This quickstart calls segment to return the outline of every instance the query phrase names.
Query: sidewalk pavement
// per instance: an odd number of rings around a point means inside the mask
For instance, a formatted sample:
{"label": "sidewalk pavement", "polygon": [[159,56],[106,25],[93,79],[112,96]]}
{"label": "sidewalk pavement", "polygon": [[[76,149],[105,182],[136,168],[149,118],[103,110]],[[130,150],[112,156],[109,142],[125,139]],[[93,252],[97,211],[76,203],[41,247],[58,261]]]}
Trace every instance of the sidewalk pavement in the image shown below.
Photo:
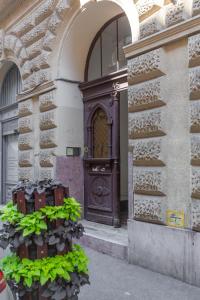
{"label": "sidewalk pavement", "polygon": [[103,254],[98,253],[93,250],[86,248],[86,251],[90,259],[90,277],[91,285],[82,287],[79,300],[167,300],[171,299],[178,300],[200,300],[200,288],[194,287],[177,280],[139,267],[134,265],[129,265],[126,261],[119,260]]}

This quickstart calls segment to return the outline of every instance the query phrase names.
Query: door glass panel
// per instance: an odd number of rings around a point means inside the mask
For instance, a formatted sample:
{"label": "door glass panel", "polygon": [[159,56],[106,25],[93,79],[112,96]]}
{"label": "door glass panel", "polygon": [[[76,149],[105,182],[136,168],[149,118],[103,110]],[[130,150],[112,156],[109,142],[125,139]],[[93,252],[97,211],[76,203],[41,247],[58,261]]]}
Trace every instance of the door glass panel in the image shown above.
{"label": "door glass panel", "polygon": [[112,23],[103,31],[102,36],[102,70],[103,76],[113,72],[116,71],[117,71],[117,24],[116,22],[118,21],[115,21]]}
{"label": "door glass panel", "polygon": [[88,73],[88,80],[93,80],[101,77],[101,51],[100,42],[100,38],[99,38],[96,43],[93,49],[90,59]]}
{"label": "door glass panel", "polygon": [[108,158],[109,156],[109,135],[108,122],[106,114],[100,107],[95,113],[94,117],[93,118],[93,157],[96,158]]}
{"label": "door glass panel", "polygon": [[123,47],[131,43],[131,29],[127,17],[123,16],[124,17],[119,18],[118,23],[118,47],[119,59],[118,57],[119,63],[119,68],[121,68],[125,67],[127,63],[125,57],[123,49]]}

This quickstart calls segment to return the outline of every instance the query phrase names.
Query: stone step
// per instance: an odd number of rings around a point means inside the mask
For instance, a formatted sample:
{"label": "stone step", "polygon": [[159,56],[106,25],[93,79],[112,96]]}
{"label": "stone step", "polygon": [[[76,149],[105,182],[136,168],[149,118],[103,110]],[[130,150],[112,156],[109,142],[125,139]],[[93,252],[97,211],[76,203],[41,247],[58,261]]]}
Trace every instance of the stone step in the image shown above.
{"label": "stone step", "polygon": [[122,227],[123,228],[116,228],[109,226],[91,222],[84,220],[81,221],[85,229],[85,232],[83,237],[82,237],[80,241],[83,246],[86,246],[97,251],[120,259],[127,260],[128,244],[128,236],[127,229]]}

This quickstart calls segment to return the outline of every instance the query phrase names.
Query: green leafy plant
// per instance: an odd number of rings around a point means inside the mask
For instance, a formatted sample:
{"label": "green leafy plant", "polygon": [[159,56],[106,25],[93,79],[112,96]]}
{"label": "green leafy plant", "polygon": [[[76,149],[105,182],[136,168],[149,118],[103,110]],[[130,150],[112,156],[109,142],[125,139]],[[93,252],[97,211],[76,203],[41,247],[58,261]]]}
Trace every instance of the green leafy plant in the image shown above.
{"label": "green leafy plant", "polygon": [[8,223],[14,224],[18,223],[24,215],[17,210],[17,205],[13,205],[13,203],[11,201],[6,204],[6,205],[0,212],[0,217],[1,221],[6,222],[10,222]]}
{"label": "green leafy plant", "polygon": [[71,273],[76,272],[86,274],[88,273],[88,259],[82,247],[78,245],[74,245],[72,251],[62,256],[48,257],[41,259],[32,260],[26,259],[21,259],[14,254],[6,257],[0,261],[0,267],[4,274],[7,280],[14,280],[17,284],[22,280],[25,287],[31,287],[34,282],[39,282],[43,287],[48,281],[52,282],[59,278],[64,279],[67,281],[71,281]]}
{"label": "green leafy plant", "polygon": [[23,235],[24,237],[29,235],[33,233],[34,233],[39,236],[42,230],[47,230],[47,225],[44,219],[46,217],[39,211],[36,212],[23,216],[23,217],[19,222],[17,228],[17,230],[21,230],[23,231]]}

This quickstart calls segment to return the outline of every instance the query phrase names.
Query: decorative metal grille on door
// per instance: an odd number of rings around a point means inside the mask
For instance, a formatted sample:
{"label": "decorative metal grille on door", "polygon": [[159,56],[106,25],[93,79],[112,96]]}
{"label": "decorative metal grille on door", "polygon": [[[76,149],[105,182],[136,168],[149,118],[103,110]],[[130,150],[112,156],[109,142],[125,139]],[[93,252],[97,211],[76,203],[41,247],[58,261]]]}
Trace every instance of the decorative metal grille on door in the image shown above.
{"label": "decorative metal grille on door", "polygon": [[98,108],[95,113],[93,119],[93,157],[96,158],[108,158],[109,156],[109,145],[108,140],[109,142],[109,137],[108,122],[106,113],[100,108]]}

